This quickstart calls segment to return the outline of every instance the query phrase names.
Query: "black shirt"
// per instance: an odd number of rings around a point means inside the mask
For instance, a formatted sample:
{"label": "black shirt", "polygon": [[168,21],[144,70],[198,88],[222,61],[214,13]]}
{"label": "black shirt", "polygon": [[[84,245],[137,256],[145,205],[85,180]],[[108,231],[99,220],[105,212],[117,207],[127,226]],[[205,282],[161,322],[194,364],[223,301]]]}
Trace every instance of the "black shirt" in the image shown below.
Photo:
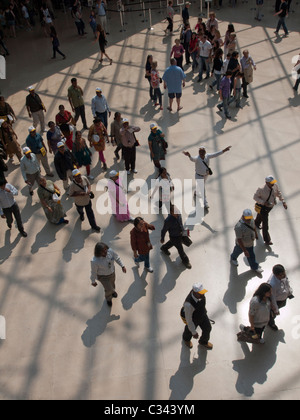
{"label": "black shirt", "polygon": [[286,2],[282,2],[284,3],[281,3],[279,11],[280,9],[281,11],[281,13],[277,16],[281,17],[285,17],[287,14],[288,4]]}

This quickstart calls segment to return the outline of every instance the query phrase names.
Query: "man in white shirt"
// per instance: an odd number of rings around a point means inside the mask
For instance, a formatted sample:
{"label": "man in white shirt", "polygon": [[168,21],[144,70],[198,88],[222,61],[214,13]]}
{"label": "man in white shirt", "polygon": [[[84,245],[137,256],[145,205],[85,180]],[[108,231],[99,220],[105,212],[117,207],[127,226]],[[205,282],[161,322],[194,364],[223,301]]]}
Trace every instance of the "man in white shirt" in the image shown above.
{"label": "man in white shirt", "polygon": [[292,292],[293,292],[286,274],[285,268],[280,264],[276,264],[272,270],[272,274],[268,280],[268,284],[270,284],[272,288],[271,301],[272,305],[272,309],[269,324],[268,324],[273,330],[277,331],[278,327],[276,326],[275,321],[276,316],[280,314],[279,309],[286,306],[286,302],[288,298],[293,298]]}
{"label": "man in white shirt", "polygon": [[[219,156],[230,150],[231,146],[229,146],[222,150],[218,152],[206,154],[206,147],[201,146],[199,149],[199,155],[194,157],[191,156],[189,152],[183,151],[184,155],[189,157],[190,160],[195,163],[195,179],[204,180],[204,196],[203,198],[204,202],[204,206],[207,210],[209,207],[206,197],[205,187],[205,183],[209,175],[212,175],[212,171],[209,167],[209,160]],[[203,196],[201,195],[201,182],[196,182],[196,188],[195,195],[199,197]]]}
{"label": "man in white shirt", "polygon": [[29,189],[30,195],[33,195],[33,186],[36,181],[38,185],[39,184],[40,174],[40,165],[38,160],[35,154],[30,151],[32,150],[27,147],[24,147],[23,150],[24,156],[21,158],[20,163],[20,167],[25,183],[28,185]]}
{"label": "man in white shirt", "polygon": [[96,94],[92,99],[91,105],[93,117],[96,118],[96,117],[100,118],[104,125],[107,130],[108,123],[107,118],[107,114],[108,114],[110,118],[111,112],[107,101],[104,95],[102,95],[102,89],[98,87],[96,89]]}
{"label": "man in white shirt", "polygon": [[14,198],[18,193],[17,189],[12,185],[7,183],[5,179],[0,179],[0,214],[1,218],[5,218],[8,228],[11,229],[13,221],[13,214],[17,224],[18,229],[20,233],[23,237],[27,237],[27,233],[24,230],[23,224],[21,218],[19,207]]}
{"label": "man in white shirt", "polygon": [[202,75],[204,68],[205,65],[206,69],[206,79],[208,79],[210,74],[210,64],[212,52],[212,45],[208,40],[206,35],[202,35],[201,39],[199,42],[199,52],[200,56],[199,57],[200,61],[199,62],[200,66],[199,73],[199,77],[197,81],[200,82],[202,81]]}
{"label": "man in white shirt", "polygon": [[126,268],[122,261],[117,253],[110,248],[104,242],[100,242],[96,244],[94,251],[94,256],[91,262],[91,275],[90,277],[92,286],[97,287],[97,280],[103,285],[105,292],[105,298],[109,306],[112,306],[112,298],[116,298],[118,296],[115,290],[115,269],[114,262],[121,266],[123,273],[126,273]]}

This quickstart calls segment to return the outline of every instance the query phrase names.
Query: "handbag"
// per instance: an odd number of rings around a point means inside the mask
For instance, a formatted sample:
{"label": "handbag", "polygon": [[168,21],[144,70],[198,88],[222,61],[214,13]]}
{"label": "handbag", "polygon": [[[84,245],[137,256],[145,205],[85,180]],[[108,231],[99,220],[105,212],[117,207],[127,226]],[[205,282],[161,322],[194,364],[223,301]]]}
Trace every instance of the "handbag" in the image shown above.
{"label": "handbag", "polygon": [[212,176],[213,172],[209,166],[208,166],[204,160],[202,160],[203,163],[207,168],[210,176],[211,174]]}
{"label": "handbag", "polygon": [[261,210],[263,205],[261,204],[255,203],[255,208],[254,206],[255,211],[259,214],[261,213]]}
{"label": "handbag", "polygon": [[246,327],[244,331],[239,331],[241,332],[237,333],[237,341],[241,342],[245,342],[257,344],[260,344],[260,340],[257,334],[253,333],[254,332],[250,330],[250,327]]}
{"label": "handbag", "polygon": [[182,237],[182,242],[185,246],[189,247],[192,243],[192,241],[189,236],[189,230],[187,230],[183,232]]}

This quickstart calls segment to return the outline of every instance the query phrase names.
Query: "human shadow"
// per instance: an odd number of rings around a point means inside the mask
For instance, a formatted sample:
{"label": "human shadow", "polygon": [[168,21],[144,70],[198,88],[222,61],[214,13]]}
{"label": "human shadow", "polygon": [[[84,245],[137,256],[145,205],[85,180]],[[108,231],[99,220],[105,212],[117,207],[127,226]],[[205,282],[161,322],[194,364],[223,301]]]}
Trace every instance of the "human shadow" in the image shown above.
{"label": "human shadow", "polygon": [[198,357],[193,358],[192,363],[190,360],[190,350],[182,343],[181,353],[180,358],[180,364],[176,373],[170,378],[169,387],[171,390],[170,400],[185,400],[193,388],[194,384],[194,377],[205,369],[206,365],[207,354],[207,350],[200,346],[198,346]]}
{"label": "human shadow", "polygon": [[146,280],[147,275],[147,271],[143,270],[142,274],[140,276],[138,269],[138,267],[133,267],[132,270],[134,276],[134,280],[133,282],[129,287],[126,293],[121,300],[124,309],[127,310],[131,309],[134,304],[140,299],[144,296],[146,296],[146,288],[148,284]]}
{"label": "human shadow", "polygon": [[45,248],[47,247],[56,240],[56,235],[60,230],[65,228],[65,224],[57,225],[51,224],[50,222],[46,222],[45,226],[37,233],[35,241],[32,245],[31,249],[31,253],[34,254],[38,252],[41,248]]}
{"label": "human shadow", "polygon": [[[248,344],[244,342],[241,345],[245,358],[233,361],[233,368],[238,374],[236,385],[237,392],[247,397],[253,396],[254,392],[254,384],[264,384],[267,380],[267,373],[274,365],[277,358],[276,353],[279,342],[285,343],[283,330],[281,330],[274,332],[267,328],[264,336],[265,344]],[[249,346],[253,348],[250,350]]]}
{"label": "human shadow", "polygon": [[111,309],[104,300],[101,310],[91,319],[86,322],[87,326],[81,337],[84,346],[90,348],[96,343],[96,339],[104,332],[106,328],[108,323],[115,321],[120,319],[120,315],[111,314]]}
{"label": "human shadow", "polygon": [[79,253],[79,252],[84,246],[85,241],[92,231],[91,230],[85,231],[87,230],[81,230],[82,224],[83,223],[78,217],[78,219],[74,227],[68,242],[65,246],[62,251],[63,255],[63,259],[67,262],[71,261],[73,252],[75,254]]}
{"label": "human shadow", "polygon": [[171,261],[169,256],[163,255],[161,256],[165,262],[167,267],[167,271],[162,280],[156,287],[155,297],[156,301],[161,303],[165,301],[169,292],[174,289],[177,280],[180,276],[183,271],[186,270],[185,266],[181,263],[180,265],[178,261]]}
{"label": "human shadow", "polygon": [[15,239],[11,242],[11,230],[9,229],[6,230],[5,235],[4,245],[1,249],[0,247],[0,265],[4,263],[10,256],[11,255],[13,250],[17,245],[19,242],[21,238],[21,236],[22,235],[18,234]]}
{"label": "human shadow", "polygon": [[245,299],[246,288],[248,281],[257,276],[257,275],[253,270],[249,270],[243,273],[239,274],[238,273],[237,267],[231,264],[230,269],[230,273],[228,287],[225,293],[223,298],[223,302],[228,308],[232,314],[237,314],[237,304]]}

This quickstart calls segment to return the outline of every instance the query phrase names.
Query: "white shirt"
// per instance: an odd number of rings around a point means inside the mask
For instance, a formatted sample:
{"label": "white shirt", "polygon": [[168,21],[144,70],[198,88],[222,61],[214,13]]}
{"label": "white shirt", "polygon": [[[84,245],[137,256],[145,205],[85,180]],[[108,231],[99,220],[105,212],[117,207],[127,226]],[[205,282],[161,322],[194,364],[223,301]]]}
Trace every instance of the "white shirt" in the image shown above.
{"label": "white shirt", "polygon": [[94,257],[91,261],[91,274],[90,278],[93,285],[97,279],[97,276],[107,276],[115,272],[114,261],[116,261],[123,269],[124,265],[120,258],[118,254],[110,248],[107,250],[107,254],[106,257]]}
{"label": "white shirt", "polygon": [[[195,309],[189,302],[185,301],[183,307],[184,305],[185,320],[186,318],[187,325],[189,329],[193,336],[197,333],[195,324],[194,323],[192,319],[193,314],[195,310]],[[201,299],[198,300],[192,293],[192,298],[194,299],[196,303],[200,301]]]}
{"label": "white shirt", "polygon": [[34,153],[30,153],[31,157],[31,159],[28,159],[25,155],[21,158],[20,165],[21,170],[23,177],[26,182],[27,179],[27,174],[33,174],[40,171],[40,167],[39,162],[35,154]]}
{"label": "white shirt", "polygon": [[15,201],[14,196],[18,195],[18,192],[16,188],[12,185],[7,183],[4,187],[11,191],[9,192],[4,189],[0,188],[0,215],[3,215],[3,213],[2,209],[4,208],[8,208],[12,207],[15,203]]}
{"label": "white shirt", "polygon": [[209,167],[209,159],[217,157],[223,153],[222,149],[221,151],[213,153],[208,154],[207,152],[203,161],[199,155],[194,157],[189,157],[191,161],[195,163],[195,169],[196,175],[204,177],[204,176],[208,175],[208,169],[203,162],[204,161]]}
{"label": "white shirt", "polygon": [[92,98],[92,100],[91,107],[93,116],[96,117],[96,112],[100,113],[104,113],[106,111],[110,112],[110,110],[106,99],[104,95],[100,96],[97,95]]}
{"label": "white shirt", "polygon": [[208,58],[212,49],[212,44],[207,40],[203,43],[201,40],[199,43],[200,52],[200,56]]}
{"label": "white shirt", "polygon": [[287,299],[290,294],[292,294],[292,291],[288,278],[281,279],[281,280],[277,278],[273,273],[268,280],[267,283],[271,285],[272,289],[271,300],[272,304],[275,309],[276,312],[278,312],[278,308],[277,301],[283,301]]}

